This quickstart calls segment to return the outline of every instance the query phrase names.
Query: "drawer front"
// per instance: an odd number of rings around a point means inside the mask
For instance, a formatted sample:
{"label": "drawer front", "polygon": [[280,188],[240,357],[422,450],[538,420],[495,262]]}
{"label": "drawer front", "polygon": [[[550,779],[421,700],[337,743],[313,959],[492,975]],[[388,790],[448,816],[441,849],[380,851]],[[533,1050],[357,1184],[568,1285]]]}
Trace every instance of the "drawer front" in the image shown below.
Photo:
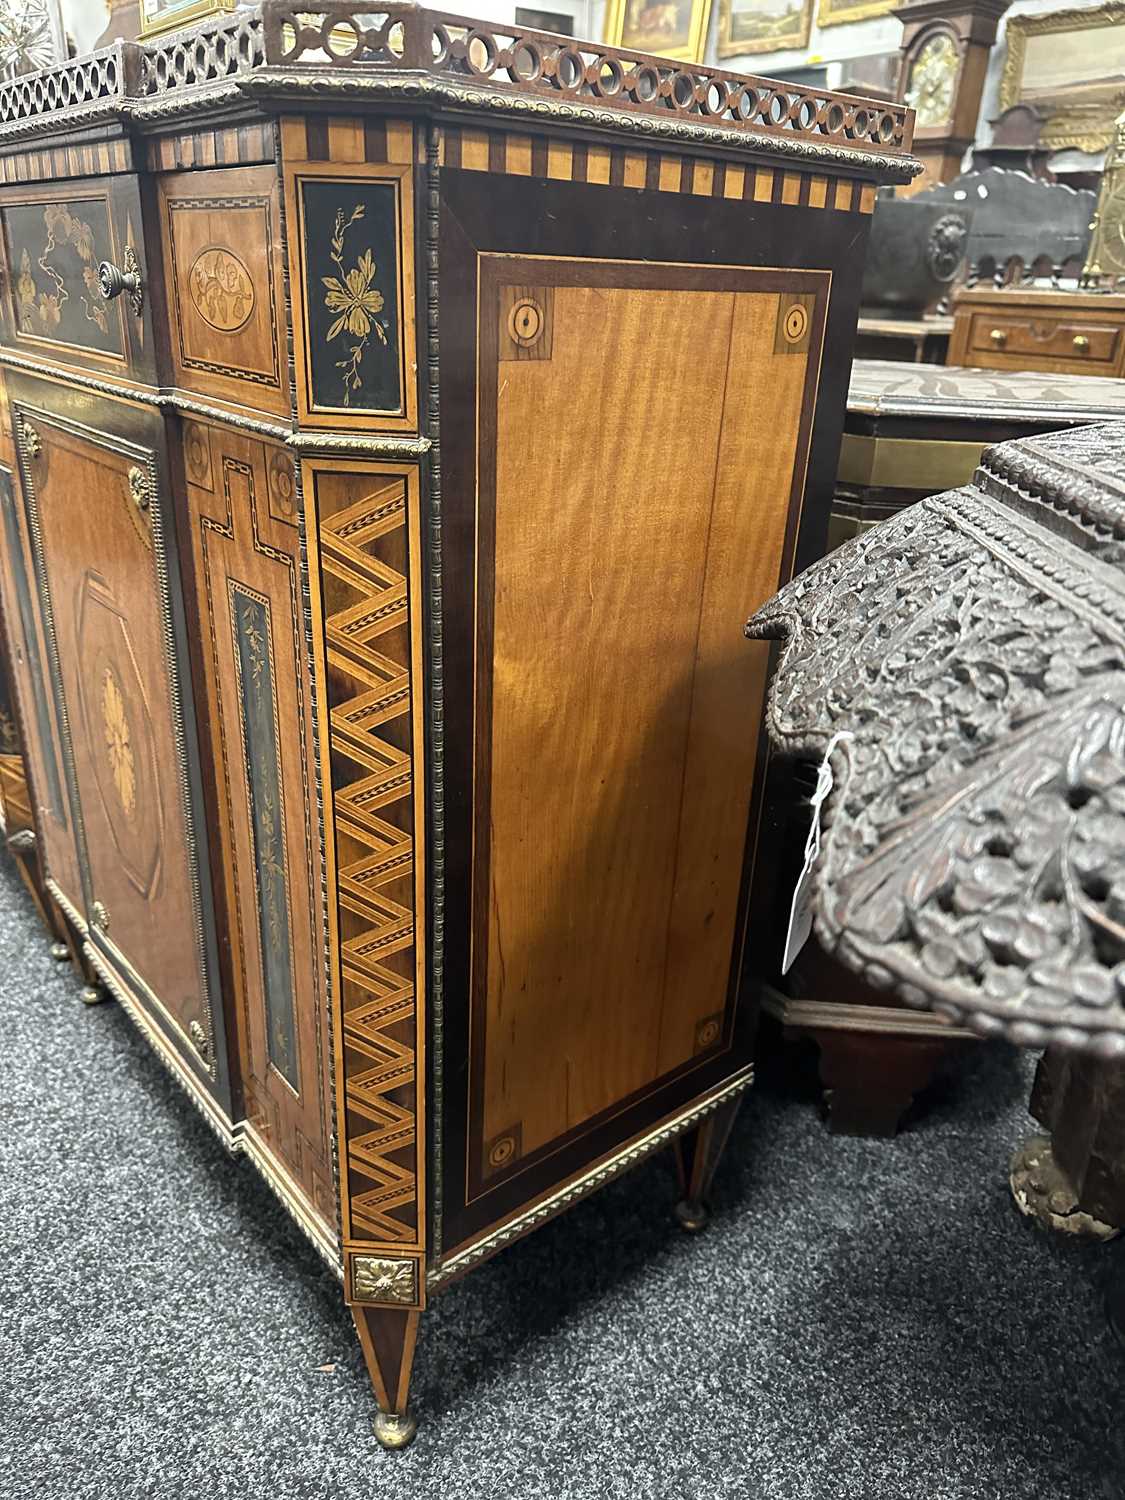
{"label": "drawer front", "polygon": [[11,381],[12,413],[52,689],[61,736],[67,795],[80,866],[81,905],[98,957],[198,1082],[225,1100],[227,1090],[223,1030],[212,983],[214,943],[206,867],[196,855],[208,846],[199,813],[198,761],[161,419],[152,412],[71,392],[50,393],[38,381]]}
{"label": "drawer front", "polygon": [[[148,282],[137,181],[132,175],[12,188],[0,195],[0,242],[4,263],[4,292],[0,339],[28,358],[153,383],[155,376],[147,292]],[[97,270],[103,261],[139,278],[139,300],[126,290],[108,300],[102,293]]]}
{"label": "drawer front", "polygon": [[1088,364],[1103,367],[1115,365],[1120,353],[1122,329],[1111,324],[1076,317],[1065,320],[1028,316],[1000,315],[987,311],[974,314],[970,336],[970,347],[974,352],[1007,356],[1035,364],[1042,360],[1073,362],[1075,366]]}

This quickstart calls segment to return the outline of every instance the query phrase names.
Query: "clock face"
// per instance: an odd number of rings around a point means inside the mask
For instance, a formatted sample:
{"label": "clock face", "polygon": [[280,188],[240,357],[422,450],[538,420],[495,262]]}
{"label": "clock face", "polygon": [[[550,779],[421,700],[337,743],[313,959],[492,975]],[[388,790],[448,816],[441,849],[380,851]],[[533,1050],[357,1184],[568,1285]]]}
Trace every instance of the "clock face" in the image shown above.
{"label": "clock face", "polygon": [[906,100],[916,111],[918,127],[930,127],[944,124],[951,116],[959,63],[958,50],[952,37],[946,33],[940,33],[927,39],[918,52],[911,69]]}

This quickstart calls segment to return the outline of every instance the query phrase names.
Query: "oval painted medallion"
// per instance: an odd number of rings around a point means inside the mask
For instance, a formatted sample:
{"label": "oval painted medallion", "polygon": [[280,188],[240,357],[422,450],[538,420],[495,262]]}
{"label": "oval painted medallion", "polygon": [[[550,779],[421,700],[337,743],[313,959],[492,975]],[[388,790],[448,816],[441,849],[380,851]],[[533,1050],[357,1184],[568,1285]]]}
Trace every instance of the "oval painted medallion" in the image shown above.
{"label": "oval painted medallion", "polygon": [[201,251],[193,262],[189,274],[189,291],[192,302],[201,317],[216,330],[229,333],[239,330],[250,317],[255,301],[254,287],[249,272],[241,260],[228,249],[212,246]]}

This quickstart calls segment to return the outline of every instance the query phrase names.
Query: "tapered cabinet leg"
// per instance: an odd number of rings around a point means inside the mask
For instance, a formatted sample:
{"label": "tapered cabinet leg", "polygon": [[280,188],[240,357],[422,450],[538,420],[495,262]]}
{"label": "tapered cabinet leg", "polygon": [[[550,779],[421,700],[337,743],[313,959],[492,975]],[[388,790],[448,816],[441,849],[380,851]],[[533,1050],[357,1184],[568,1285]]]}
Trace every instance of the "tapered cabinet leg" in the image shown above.
{"label": "tapered cabinet leg", "polygon": [[384,1448],[395,1450],[408,1446],[415,1436],[417,1423],[408,1410],[409,1387],[420,1315],[419,1311],[353,1305],[351,1310],[379,1409],[374,1422],[375,1435]]}
{"label": "tapered cabinet leg", "polygon": [[706,1226],[710,1216],[707,1200],[714,1175],[728,1140],[742,1097],[738,1095],[705,1118],[695,1129],[680,1137],[674,1145],[681,1196],[675,1207],[675,1219],[685,1231],[697,1232]]}

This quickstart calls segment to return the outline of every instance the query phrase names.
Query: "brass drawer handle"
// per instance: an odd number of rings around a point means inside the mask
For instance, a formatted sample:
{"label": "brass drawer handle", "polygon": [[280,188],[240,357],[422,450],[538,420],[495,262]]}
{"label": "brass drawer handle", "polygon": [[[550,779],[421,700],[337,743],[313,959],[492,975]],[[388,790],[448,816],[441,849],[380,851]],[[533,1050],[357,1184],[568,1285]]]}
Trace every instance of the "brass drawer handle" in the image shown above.
{"label": "brass drawer handle", "polygon": [[127,245],[123,257],[124,270],[119,268],[109,261],[99,263],[98,274],[102,295],[108,301],[120,296],[124,292],[128,293],[134,314],[139,317],[143,309],[144,297],[139,263],[132,245]]}
{"label": "brass drawer handle", "polygon": [[1072,343],[1074,350],[1081,354],[1085,354],[1090,349],[1090,341],[1087,336],[1080,334],[1073,337]]}
{"label": "brass drawer handle", "polygon": [[1003,348],[1006,344],[1008,339],[1008,335],[1006,331],[1001,329],[993,329],[990,333],[989,338],[993,345],[998,348]]}

